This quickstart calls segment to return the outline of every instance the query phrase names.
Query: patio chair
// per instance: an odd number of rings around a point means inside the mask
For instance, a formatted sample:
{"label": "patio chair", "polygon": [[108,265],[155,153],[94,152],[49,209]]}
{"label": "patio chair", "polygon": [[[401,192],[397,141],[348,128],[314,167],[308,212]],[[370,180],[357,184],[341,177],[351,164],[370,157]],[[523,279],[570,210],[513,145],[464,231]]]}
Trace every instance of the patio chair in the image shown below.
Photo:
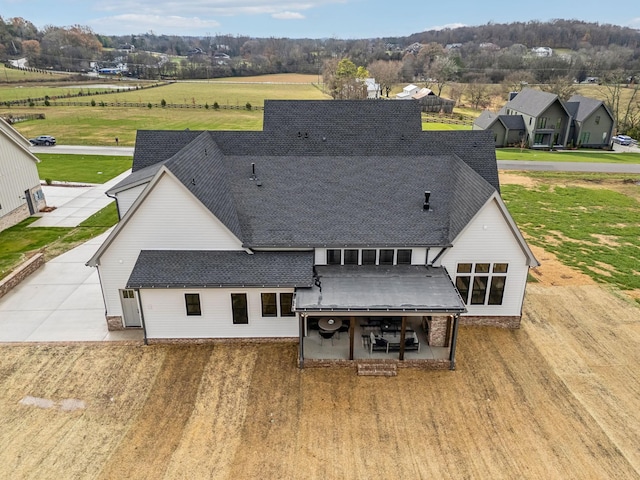
{"label": "patio chair", "polygon": [[327,331],[320,329],[319,334],[321,338],[321,346],[323,343],[324,339],[331,339],[331,343],[333,346],[333,339],[335,332],[336,331]]}
{"label": "patio chair", "polygon": [[370,355],[374,351],[384,351],[388,354],[389,343],[385,338],[375,336],[372,331],[370,334]]}

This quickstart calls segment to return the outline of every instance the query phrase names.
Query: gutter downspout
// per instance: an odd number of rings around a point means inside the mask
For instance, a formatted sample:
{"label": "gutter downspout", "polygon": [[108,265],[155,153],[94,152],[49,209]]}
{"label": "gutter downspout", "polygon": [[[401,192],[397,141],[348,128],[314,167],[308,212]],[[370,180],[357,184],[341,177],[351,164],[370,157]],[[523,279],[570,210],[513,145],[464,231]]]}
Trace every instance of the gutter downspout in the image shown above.
{"label": "gutter downspout", "polygon": [[115,200],[118,217],[118,221],[122,220],[121,219],[121,218],[118,201],[117,197],[115,196],[109,195],[106,191],[105,194],[108,198],[111,198]]}
{"label": "gutter downspout", "polygon": [[457,337],[459,321],[459,314],[454,315],[454,319],[452,337],[450,355],[450,370],[455,370],[455,353],[457,341]]}
{"label": "gutter downspout", "polygon": [[305,314],[299,314],[299,368],[302,369],[304,368],[304,345],[303,343],[304,335]]}
{"label": "gutter downspout", "polygon": [[143,330],[144,344],[144,345],[148,345],[148,340],[146,326],[142,304],[140,289],[134,289],[134,290],[137,294],[138,301],[138,305],[140,310],[141,322]]}

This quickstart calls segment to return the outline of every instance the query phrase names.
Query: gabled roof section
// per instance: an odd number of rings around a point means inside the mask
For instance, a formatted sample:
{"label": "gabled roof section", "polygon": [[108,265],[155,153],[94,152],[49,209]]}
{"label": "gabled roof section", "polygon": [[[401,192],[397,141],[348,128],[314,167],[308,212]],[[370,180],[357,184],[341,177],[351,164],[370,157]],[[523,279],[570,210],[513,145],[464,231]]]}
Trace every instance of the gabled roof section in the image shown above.
{"label": "gabled roof section", "polygon": [[4,120],[5,119],[0,118],[0,134],[5,138],[13,143],[24,151],[30,159],[36,163],[39,163],[40,161],[30,150],[31,143],[12,126]]}
{"label": "gabled roof section", "polygon": [[176,131],[152,131],[138,130],[137,135],[133,160],[132,173],[167,159],[179,152],[185,145],[199,136],[203,131],[192,131],[188,130]]}
{"label": "gabled roof section", "polygon": [[239,239],[243,239],[242,232],[229,182],[229,176],[224,161],[224,156],[208,132],[203,132],[165,163],[166,168],[173,173],[194,196],[207,208]]}
{"label": "gabled roof section", "polygon": [[[300,132],[302,136],[312,133],[317,136],[323,137],[342,135],[347,131],[367,137],[372,135],[383,136],[396,134],[414,134],[421,131],[420,106],[412,102],[357,100],[333,101],[322,100],[312,101],[266,100],[263,127],[265,133],[278,136],[285,135],[292,138]],[[381,131],[381,123],[385,128]]]}
{"label": "gabled roof section", "polygon": [[568,101],[568,109],[570,104],[573,110],[572,114],[577,121],[581,122],[588,118],[591,114],[601,106],[605,106],[605,109],[612,119],[611,113],[603,102],[599,100],[579,95],[573,95]]}
{"label": "gabled roof section", "polygon": [[142,250],[139,256],[125,288],[181,288],[244,287],[310,287],[313,283],[313,266],[314,256],[313,252],[257,252],[250,254],[244,251],[210,251]]}
{"label": "gabled roof section", "polygon": [[510,130],[525,130],[526,128],[523,119],[521,115],[499,115],[499,119],[506,128]]}
{"label": "gabled roof section", "polygon": [[132,173],[112,187],[105,193],[109,196],[136,186],[149,182],[157,173],[167,160],[149,166]]}
{"label": "gabled roof section", "polygon": [[474,124],[483,129],[487,129],[491,127],[498,119],[499,115],[489,110],[485,110],[474,120]]}
{"label": "gabled roof section", "polygon": [[557,95],[550,93],[528,88],[526,88],[521,91],[510,101],[506,105],[506,107],[521,113],[536,117],[542,113],[553,103],[558,101],[563,108],[564,108]]}

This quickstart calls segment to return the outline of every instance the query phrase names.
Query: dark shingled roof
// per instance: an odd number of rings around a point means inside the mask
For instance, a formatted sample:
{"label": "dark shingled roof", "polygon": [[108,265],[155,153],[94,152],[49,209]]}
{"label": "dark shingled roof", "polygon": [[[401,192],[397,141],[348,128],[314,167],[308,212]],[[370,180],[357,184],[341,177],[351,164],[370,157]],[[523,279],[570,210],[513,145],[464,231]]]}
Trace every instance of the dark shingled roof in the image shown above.
{"label": "dark shingled roof", "polygon": [[360,311],[383,312],[406,312],[461,313],[466,311],[464,303],[445,270],[441,268],[409,265],[395,266],[316,266],[320,284],[309,288],[297,289],[294,307],[296,311]]}
{"label": "dark shingled roof", "polygon": [[521,113],[536,117],[546,110],[554,101],[559,100],[556,94],[541,91],[529,88],[526,88],[521,91],[510,101],[504,106]]}
{"label": "dark shingled roof", "polygon": [[186,251],[164,250],[142,250],[127,283],[127,288],[183,288],[226,287],[310,287],[313,283],[313,266],[314,256],[313,252],[257,252],[250,254],[243,251]]}
{"label": "dark shingled roof", "polygon": [[523,119],[521,115],[500,115],[499,118],[502,123],[510,130],[525,130],[526,128]]}
{"label": "dark shingled roof", "polygon": [[498,114],[494,113],[488,110],[483,111],[480,116],[475,119],[474,124],[483,129],[489,129],[496,121],[500,121],[508,130],[525,130],[524,120],[521,115],[507,115],[503,113],[506,110],[503,108]]}
{"label": "dark shingled roof", "polygon": [[572,115],[577,121],[582,122],[598,108],[604,103],[602,101],[578,95],[574,95],[568,100],[567,107]]}
{"label": "dark shingled roof", "polygon": [[[149,161],[164,162],[167,168],[248,247],[383,246],[448,245],[478,210],[499,187],[493,137],[491,131],[455,131],[443,132],[421,131],[420,111],[415,102],[383,101],[266,101],[265,106],[265,130],[258,132],[235,131],[183,132],[138,131],[134,171],[150,168]],[[422,210],[424,191],[431,191],[431,211]],[[157,146],[165,143],[169,132],[171,148],[162,149]],[[258,180],[250,180],[253,162]]]}

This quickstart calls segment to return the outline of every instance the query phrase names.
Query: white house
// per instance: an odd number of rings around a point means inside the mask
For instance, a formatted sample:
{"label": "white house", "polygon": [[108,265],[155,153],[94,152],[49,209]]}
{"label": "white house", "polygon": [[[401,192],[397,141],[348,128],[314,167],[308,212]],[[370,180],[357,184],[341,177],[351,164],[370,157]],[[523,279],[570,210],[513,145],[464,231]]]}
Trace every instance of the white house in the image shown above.
{"label": "white house", "polygon": [[402,92],[397,94],[396,93],[396,98],[399,99],[412,99],[414,95],[418,93],[420,91],[420,87],[417,86],[412,84],[408,84],[410,85],[404,87]]}
{"label": "white house", "polygon": [[380,90],[381,92],[380,84],[375,81],[375,78],[365,78],[364,81],[366,85],[367,89],[367,99],[376,99],[380,98]]}
{"label": "white house", "polygon": [[550,57],[554,54],[552,48],[548,47],[534,47],[536,48],[532,48],[532,52],[535,56],[542,57]]}
{"label": "white house", "polygon": [[146,341],[225,339],[290,339],[298,343],[300,364],[398,359],[454,368],[458,323],[519,327],[528,268],[538,264],[502,202],[492,134],[482,131],[422,132],[418,102],[306,101],[266,101],[263,131],[138,131],[132,174],[107,193],[116,198],[121,221],[87,264],[98,267],[109,329],[143,328]]}
{"label": "white house", "polygon": [[4,120],[0,118],[0,231],[13,226],[46,206],[45,199],[41,187],[37,167],[38,159],[30,152],[30,142],[26,139]]}

